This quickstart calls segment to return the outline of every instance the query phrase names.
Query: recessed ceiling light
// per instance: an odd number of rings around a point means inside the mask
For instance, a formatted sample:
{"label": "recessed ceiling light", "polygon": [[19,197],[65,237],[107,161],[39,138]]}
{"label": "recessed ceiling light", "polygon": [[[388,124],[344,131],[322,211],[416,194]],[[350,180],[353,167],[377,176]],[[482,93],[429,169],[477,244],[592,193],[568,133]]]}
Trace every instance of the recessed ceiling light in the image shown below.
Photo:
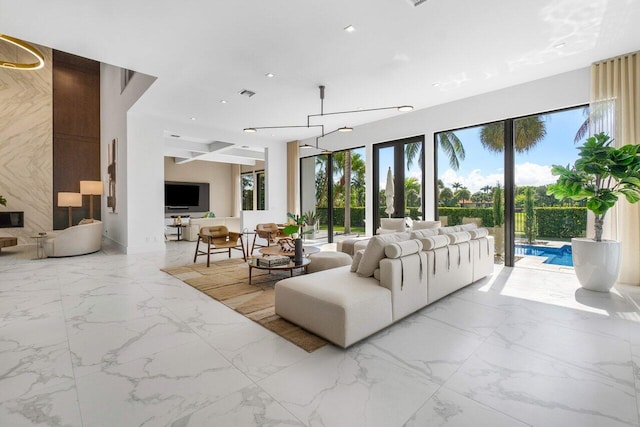
{"label": "recessed ceiling light", "polygon": [[251,148],[247,145],[243,145],[242,147],[241,145],[241,148],[246,149]]}
{"label": "recessed ceiling light", "polygon": [[273,78],[275,76],[274,74],[269,72],[270,73],[266,73],[265,76],[269,78]]}
{"label": "recessed ceiling light", "polygon": [[180,135],[174,134],[169,135],[174,138],[180,138]]}
{"label": "recessed ceiling light", "polygon": [[439,87],[440,85],[440,83],[438,82],[432,83],[432,86],[435,87]]}
{"label": "recessed ceiling light", "polygon": [[197,120],[197,118],[195,117],[191,117],[192,122],[193,121]]}
{"label": "recessed ceiling light", "polygon": [[226,104],[228,102],[225,100],[220,100],[221,105],[222,104]]}
{"label": "recessed ceiling light", "polygon": [[249,133],[255,133],[258,131],[254,128],[244,128],[243,131]]}
{"label": "recessed ceiling light", "polygon": [[562,43],[557,44],[553,47],[557,49],[558,49],[562,48],[566,46],[566,43],[562,42]]}
{"label": "recessed ceiling light", "polygon": [[353,131],[353,128],[345,126],[340,128],[337,130],[340,132],[349,132]]}
{"label": "recessed ceiling light", "polygon": [[403,112],[408,112],[413,110],[413,106],[407,105],[403,106],[398,107],[398,111]]}
{"label": "recessed ceiling light", "polygon": [[350,33],[355,31],[356,30],[354,26],[353,28],[353,25],[350,25],[346,27],[345,26],[344,31],[345,31]]}

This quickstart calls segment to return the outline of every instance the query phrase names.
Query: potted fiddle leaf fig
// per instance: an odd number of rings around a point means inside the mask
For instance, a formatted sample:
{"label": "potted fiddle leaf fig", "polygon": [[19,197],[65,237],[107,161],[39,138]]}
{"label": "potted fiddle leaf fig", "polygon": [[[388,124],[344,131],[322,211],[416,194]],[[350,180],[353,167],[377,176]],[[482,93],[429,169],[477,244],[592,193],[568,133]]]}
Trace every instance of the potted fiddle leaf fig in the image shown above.
{"label": "potted fiddle leaf fig", "polygon": [[558,177],[556,184],[550,185],[547,192],[559,199],[569,198],[576,201],[586,201],[586,206],[595,216],[594,239],[580,238],[572,238],[572,252],[574,268],[582,288],[603,292],[608,292],[617,280],[620,268],[620,242],[602,239],[603,225],[606,214],[617,202],[622,195],[630,203],[640,202],[640,145],[625,145],[619,148],[611,146],[612,140],[604,133],[598,133],[588,138],[579,149],[579,157],[572,166],[553,166],[552,173]]}

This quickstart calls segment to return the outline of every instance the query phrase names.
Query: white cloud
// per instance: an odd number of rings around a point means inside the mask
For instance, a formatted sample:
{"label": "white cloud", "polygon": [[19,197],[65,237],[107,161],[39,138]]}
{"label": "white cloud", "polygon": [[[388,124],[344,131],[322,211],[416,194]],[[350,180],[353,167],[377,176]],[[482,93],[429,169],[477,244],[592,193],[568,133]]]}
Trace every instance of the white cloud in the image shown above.
{"label": "white cloud", "polygon": [[526,162],[515,166],[515,184],[518,186],[538,186],[550,184],[556,182],[557,178],[552,175],[551,171],[552,167],[545,165],[540,165],[533,163]]}
{"label": "white cloud", "polygon": [[[469,189],[473,194],[486,185],[495,186],[497,182],[504,186],[503,172],[501,168],[485,176],[480,168],[472,170],[465,176],[458,173],[452,169],[447,169],[440,177],[446,186],[450,188],[453,183],[458,182]],[[556,179],[551,173],[551,166],[534,164],[528,162],[515,165],[515,185],[520,186],[526,185],[537,186],[554,183]]]}

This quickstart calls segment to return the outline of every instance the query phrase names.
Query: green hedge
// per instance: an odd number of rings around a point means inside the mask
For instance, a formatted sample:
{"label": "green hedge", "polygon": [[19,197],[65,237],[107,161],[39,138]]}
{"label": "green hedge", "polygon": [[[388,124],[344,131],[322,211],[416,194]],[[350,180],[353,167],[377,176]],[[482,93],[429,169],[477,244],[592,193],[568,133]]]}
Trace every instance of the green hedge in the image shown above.
{"label": "green hedge", "polygon": [[[364,227],[364,220],[366,212],[365,207],[351,207],[350,211],[351,215],[351,227]],[[334,208],[333,211],[334,215],[333,220],[334,225],[339,226],[344,225],[344,207],[340,207],[338,208]],[[328,223],[328,208],[316,208],[316,213],[318,214],[321,226],[326,226]]]}
{"label": "green hedge", "polygon": [[560,238],[585,237],[587,222],[587,211],[586,207],[539,207],[534,209],[536,214],[538,233],[539,237],[553,237]]}
{"label": "green hedge", "polygon": [[462,224],[462,218],[465,217],[482,218],[482,223],[483,227],[494,227],[493,212],[491,208],[470,208],[448,207],[438,207],[439,216],[447,216],[447,222],[448,226],[458,225]]}

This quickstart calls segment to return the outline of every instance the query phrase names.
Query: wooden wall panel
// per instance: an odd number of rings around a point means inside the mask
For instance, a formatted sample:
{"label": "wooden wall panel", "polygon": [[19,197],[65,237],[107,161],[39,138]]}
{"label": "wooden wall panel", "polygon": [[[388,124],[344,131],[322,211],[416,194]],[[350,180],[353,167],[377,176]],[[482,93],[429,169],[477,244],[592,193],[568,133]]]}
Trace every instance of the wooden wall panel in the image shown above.
{"label": "wooden wall panel", "polygon": [[[98,62],[54,50],[53,73],[53,181],[54,230],[68,227],[67,209],[57,208],[57,193],[67,191],[78,192],[80,180],[100,180],[100,66]],[[73,208],[73,221],[76,225],[80,219],[89,217],[89,196],[83,196],[83,208]],[[101,219],[99,196],[94,196],[94,218]]]}

